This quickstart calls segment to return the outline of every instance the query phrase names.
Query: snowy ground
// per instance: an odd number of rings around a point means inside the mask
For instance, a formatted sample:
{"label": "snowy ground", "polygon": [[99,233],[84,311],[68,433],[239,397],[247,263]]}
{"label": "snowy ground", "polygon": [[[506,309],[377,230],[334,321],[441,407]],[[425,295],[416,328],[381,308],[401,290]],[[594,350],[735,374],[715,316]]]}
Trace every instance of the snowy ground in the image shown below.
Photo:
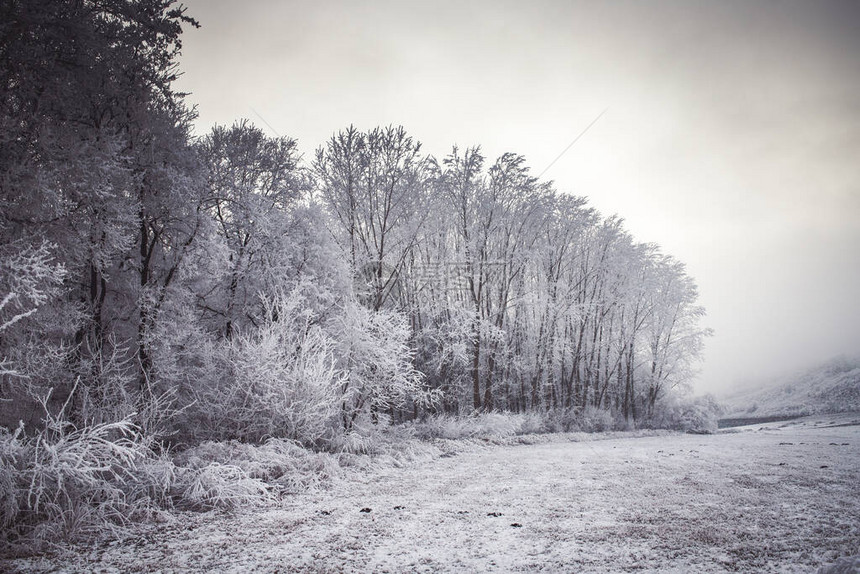
{"label": "snowy ground", "polygon": [[673,435],[571,442],[564,439],[541,445],[470,447],[457,454],[398,469],[390,468],[355,477],[326,491],[290,497],[277,507],[229,513],[188,514],[136,540],[82,549],[69,556],[0,562],[0,570],[27,572],[739,572],[814,572],[818,566],[844,556],[860,554],[860,415],[832,415],[736,429],[714,435]]}

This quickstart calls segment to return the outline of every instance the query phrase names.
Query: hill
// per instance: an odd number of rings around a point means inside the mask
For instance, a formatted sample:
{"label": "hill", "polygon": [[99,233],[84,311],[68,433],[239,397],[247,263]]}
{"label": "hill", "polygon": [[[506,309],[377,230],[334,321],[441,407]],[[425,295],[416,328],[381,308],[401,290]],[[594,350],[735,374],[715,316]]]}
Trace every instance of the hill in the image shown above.
{"label": "hill", "polygon": [[811,369],[761,385],[722,397],[720,401],[725,410],[724,418],[792,416],[860,411],[860,357],[847,358],[843,356],[832,359]]}

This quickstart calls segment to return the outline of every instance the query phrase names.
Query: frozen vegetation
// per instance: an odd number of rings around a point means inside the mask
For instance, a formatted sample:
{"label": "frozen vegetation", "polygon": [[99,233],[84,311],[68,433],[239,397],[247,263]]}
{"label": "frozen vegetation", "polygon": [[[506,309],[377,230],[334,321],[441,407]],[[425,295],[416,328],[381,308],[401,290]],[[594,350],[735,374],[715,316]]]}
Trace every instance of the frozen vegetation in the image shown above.
{"label": "frozen vegetation", "polygon": [[276,571],[649,570],[802,570],[857,550],[857,426],[807,425],[714,435],[719,407],[711,398],[690,398],[687,389],[707,336],[695,283],[681,263],[655,245],[634,240],[618,216],[605,217],[579,198],[533,176],[524,157],[511,153],[488,159],[477,145],[432,158],[401,126],[339,130],[307,160],[290,137],[271,137],[244,119],[195,136],[193,107],[174,88],[182,30],[198,24],[173,0],[27,1],[0,2],[0,546],[6,569],[27,571]]}
{"label": "frozen vegetation", "polygon": [[116,541],[75,547],[54,555],[3,562],[3,568],[25,572],[608,572],[813,572],[826,563],[850,563],[860,544],[860,415],[842,415],[747,427],[712,435],[673,434],[665,432],[550,435],[531,440],[437,441],[408,460],[382,456],[362,460],[333,477],[328,486],[281,497],[263,506],[243,504],[228,512],[178,513]]}
{"label": "frozen vegetation", "polygon": [[654,244],[635,241],[618,216],[605,217],[579,198],[534,177],[524,157],[512,152],[488,159],[478,146],[453,149],[442,158],[425,154],[419,141],[400,126],[341,129],[304,159],[291,137],[271,137],[244,119],[194,135],[194,108],[174,87],[183,30],[198,23],[174,0],[34,1],[0,3],[0,506],[0,542],[5,550],[38,552],[58,541],[96,540],[175,510],[236,507],[313,487],[354,455],[410,452],[414,439],[498,436],[552,431],[667,428],[706,432],[715,428],[715,404],[684,395],[707,335],[695,283],[682,264]]}
{"label": "frozen vegetation", "polygon": [[782,378],[765,385],[732,394],[720,400],[725,409],[724,418],[792,416],[822,413],[860,412],[860,358],[839,357],[791,376]]}

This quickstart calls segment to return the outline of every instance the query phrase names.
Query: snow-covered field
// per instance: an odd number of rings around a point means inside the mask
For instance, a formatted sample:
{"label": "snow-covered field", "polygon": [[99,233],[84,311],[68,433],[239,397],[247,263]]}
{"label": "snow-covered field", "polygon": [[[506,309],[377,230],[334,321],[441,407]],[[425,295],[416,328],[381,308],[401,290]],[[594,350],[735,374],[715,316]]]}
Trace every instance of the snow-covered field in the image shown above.
{"label": "snow-covered field", "polygon": [[832,415],[741,428],[713,435],[680,435],[609,438],[572,442],[563,435],[547,444],[485,447],[464,444],[462,450],[434,460],[357,474],[325,491],[287,497],[279,506],[228,513],[184,514],[131,540],[76,550],[72,554],[0,563],[0,570],[31,572],[767,572],[810,572],[840,557],[860,554],[860,415]]}

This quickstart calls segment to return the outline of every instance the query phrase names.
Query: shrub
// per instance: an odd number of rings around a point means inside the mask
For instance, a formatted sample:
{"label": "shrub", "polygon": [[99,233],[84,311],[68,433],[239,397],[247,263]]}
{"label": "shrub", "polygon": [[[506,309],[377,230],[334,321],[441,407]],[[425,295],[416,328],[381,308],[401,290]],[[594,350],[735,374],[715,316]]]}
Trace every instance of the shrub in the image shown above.
{"label": "shrub", "polygon": [[[241,482],[250,479],[278,487],[283,492],[298,492],[316,488],[341,474],[337,458],[332,454],[312,452],[289,440],[271,438],[261,445],[253,445],[236,441],[216,442],[205,442],[176,456],[174,460],[182,474],[181,481],[185,484],[180,489],[179,497],[188,499],[193,506],[199,502],[211,505],[228,504],[240,495],[252,496],[251,482],[239,486],[239,493],[214,495],[219,484],[225,488],[234,489],[229,480]],[[209,487],[197,486],[189,488],[196,481],[208,482]],[[270,492],[256,491],[264,499],[268,499]],[[220,468],[226,466],[234,467],[242,472]],[[200,497],[198,492],[210,493]],[[197,474],[205,475],[198,479]]]}
{"label": "shrub", "polygon": [[94,534],[137,518],[149,508],[151,500],[147,494],[148,489],[140,487],[140,480],[151,478],[137,474],[137,464],[151,454],[146,441],[130,421],[94,424],[77,428],[62,418],[47,414],[45,428],[30,437],[25,436],[21,426],[13,433],[0,431],[0,514],[5,542],[21,540],[38,544],[54,539],[71,539]]}
{"label": "shrub", "polygon": [[519,422],[516,434],[521,435],[537,434],[549,432],[553,430],[546,416],[540,413],[532,411],[516,415]]}
{"label": "shrub", "polygon": [[466,439],[476,439],[499,440],[518,435],[546,432],[547,425],[540,414],[536,413],[518,414],[503,412],[479,413],[466,416],[434,415],[420,422],[413,423],[411,427],[416,437],[425,440],[440,438],[449,440]]}
{"label": "shrub", "polygon": [[221,358],[223,375],[219,381],[201,381],[196,390],[198,407],[196,415],[203,426],[202,436],[212,439],[237,439],[258,443],[269,437],[287,438],[308,445],[317,446],[331,439],[331,434],[337,426],[338,395],[342,380],[335,368],[333,349],[334,343],[314,321],[300,294],[294,291],[266,301],[264,322],[259,329],[239,333],[225,343]]}
{"label": "shrub", "polygon": [[343,377],[342,396],[338,399],[342,406],[343,431],[352,431],[360,416],[369,412],[374,417],[386,410],[404,407],[410,400],[426,406],[438,398],[431,393],[427,393],[423,385],[423,375],[413,367],[413,351],[409,345],[410,330],[407,320],[402,314],[386,311],[373,312],[355,304],[348,304],[331,329],[337,343],[338,368]]}
{"label": "shrub", "polygon": [[651,427],[670,429],[696,433],[711,433],[717,430],[717,422],[722,410],[716,400],[710,395],[698,397],[681,396],[674,394],[663,398],[655,407],[654,414],[648,422]]}
{"label": "shrub", "polygon": [[249,476],[247,472],[237,465],[223,464],[216,462],[211,462],[201,468],[186,472],[186,477],[181,478],[180,494],[182,501],[193,509],[224,508],[234,508],[273,499],[269,486],[262,480]]}
{"label": "shrub", "polygon": [[568,430],[578,430],[584,432],[604,432],[614,430],[615,426],[615,421],[612,414],[609,410],[588,406],[575,414],[572,423],[572,427]]}

